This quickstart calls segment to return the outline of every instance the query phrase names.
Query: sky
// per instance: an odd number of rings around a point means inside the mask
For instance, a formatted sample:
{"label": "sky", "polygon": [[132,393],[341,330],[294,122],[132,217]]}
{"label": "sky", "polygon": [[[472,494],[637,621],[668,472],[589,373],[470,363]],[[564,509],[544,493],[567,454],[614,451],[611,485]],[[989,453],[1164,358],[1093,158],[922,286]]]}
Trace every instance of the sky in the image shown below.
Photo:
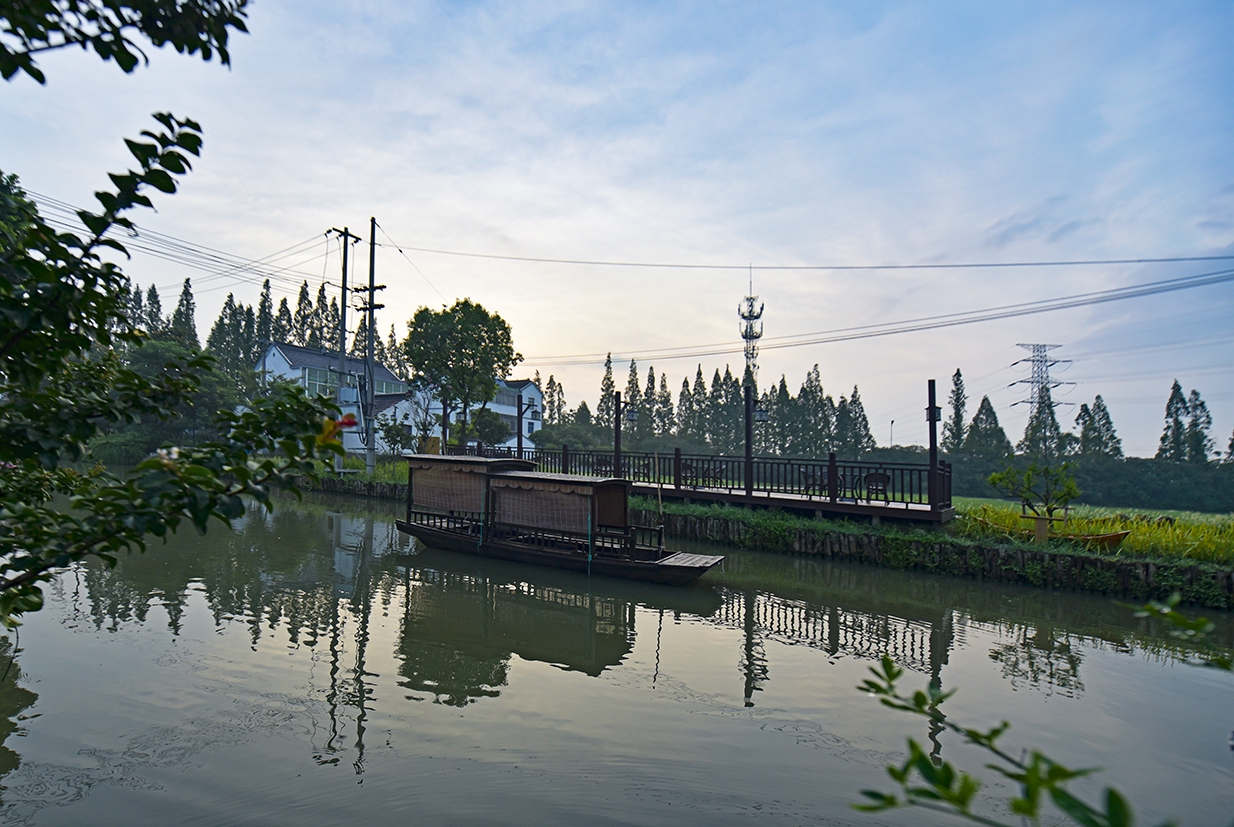
{"label": "sky", "polygon": [[[1056,344],[1059,419],[1070,426],[1080,405],[1102,394],[1129,455],[1155,452],[1171,381],[1200,392],[1213,414],[1213,438],[1224,451],[1234,426],[1234,282],[1009,319],[875,338],[771,348],[778,338],[997,307],[1234,268],[1230,260],[1088,266],[887,270],[791,270],[788,266],[1072,261],[1234,255],[1234,5],[1226,2],[952,3],[322,2],[261,0],[251,6],[247,34],[233,38],[231,68],[159,49],[131,76],[76,49],[42,56],[45,87],[21,76],[0,87],[0,170],[17,173],[27,190],[80,206],[131,162],[124,147],[161,110],[198,120],[205,130],[204,152],[178,193],[135,217],[139,226],[250,260],[295,249],[276,263],[275,296],[294,298],[301,280],[338,292],[340,250],[323,233],[344,225],[365,237],[351,278],[367,279],[369,217],[376,217],[380,330],[404,329],[415,310],[469,297],[508,320],[524,362],[513,375],[556,375],[571,405],[596,402],[606,352],[623,388],[630,360],[668,374],[675,396],[683,377],[743,365],[736,308],[751,285],[765,307],[760,385],[786,378],[794,393],[813,364],[836,399],[857,385],[878,444],[924,442],[926,380],[936,379],[944,401],[955,369],[964,372],[970,418],[987,393],[1014,442],[1025,427],[1023,343]],[[203,341],[227,294],[255,303],[262,275],[220,276],[138,253],[124,269],[141,286],[156,284],[169,310],[185,277],[193,278]],[[708,265],[714,269],[560,264],[440,254],[427,249],[531,258]],[[675,347],[707,351],[709,355],[669,359]]]}

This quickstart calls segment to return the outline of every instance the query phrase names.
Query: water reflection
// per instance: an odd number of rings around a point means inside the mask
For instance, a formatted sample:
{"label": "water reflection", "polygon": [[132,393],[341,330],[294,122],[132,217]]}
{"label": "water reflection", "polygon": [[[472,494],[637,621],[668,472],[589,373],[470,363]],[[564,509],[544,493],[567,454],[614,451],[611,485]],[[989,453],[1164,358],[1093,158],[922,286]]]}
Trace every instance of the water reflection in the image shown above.
{"label": "water reflection", "polygon": [[[651,684],[660,679],[660,639],[666,621],[684,618],[731,632],[732,688],[749,708],[776,679],[776,643],[811,647],[829,658],[874,659],[885,654],[942,688],[951,655],[979,624],[997,639],[988,654],[1012,686],[1074,699],[1084,693],[1082,649],[1102,648],[1167,661],[1186,653],[1149,619],[1137,621],[1110,601],[804,559],[734,553],[698,587],[682,589],[599,579],[418,548],[395,530],[391,517],[352,501],[319,501],[246,517],[233,532],[213,531],[206,537],[180,536],[114,568],[83,566],[58,581],[70,618],[99,631],[149,624],[162,608],[170,635],[180,637],[196,603],[203,604],[216,629],[241,627],[254,651],[278,639],[292,649],[307,648],[324,668],[312,676],[306,708],[313,719],[313,755],[320,764],[339,764],[345,753],[357,774],[365,773],[369,722],[378,705],[430,703],[460,708],[490,702],[506,691],[515,661],[537,662],[593,677],[617,668],[632,656],[638,633],[656,635]],[[0,686],[7,735],[36,696],[16,684],[16,669]],[[372,663],[393,655],[401,698],[378,699]],[[382,651],[374,652],[374,617],[397,617],[395,639],[379,638]],[[1230,648],[1234,627],[1228,615],[1218,617],[1217,642]],[[0,777],[14,769],[18,758],[6,748],[0,754]]]}

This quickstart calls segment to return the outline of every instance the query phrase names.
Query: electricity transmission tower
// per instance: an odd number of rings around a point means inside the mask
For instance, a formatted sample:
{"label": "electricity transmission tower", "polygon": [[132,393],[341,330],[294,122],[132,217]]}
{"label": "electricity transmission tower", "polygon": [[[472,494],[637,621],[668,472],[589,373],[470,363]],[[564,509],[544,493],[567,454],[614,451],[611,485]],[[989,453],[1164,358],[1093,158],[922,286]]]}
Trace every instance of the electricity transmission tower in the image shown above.
{"label": "electricity transmission tower", "polygon": [[[753,295],[752,280],[752,265],[750,271],[749,290],[738,310],[738,314],[741,321],[740,332],[744,342],[744,349],[746,373],[752,380],[756,377],[758,344],[763,334],[763,326],[761,320],[764,307],[762,303],[758,303],[758,295]],[[754,309],[757,302],[759,307]]]}
{"label": "electricity transmission tower", "polygon": [[[1020,385],[1030,385],[1030,392],[1028,397],[1013,403],[1013,406],[1026,404],[1030,406],[1029,417],[1031,421],[1036,413],[1043,389],[1051,390],[1064,385],[1074,385],[1074,382],[1064,382],[1052,379],[1050,375],[1050,368],[1060,364],[1070,365],[1072,360],[1058,360],[1049,356],[1049,352],[1062,346],[1051,344],[1027,344],[1021,343],[1017,345],[1031,352],[1030,357],[1013,362],[1012,366],[1028,363],[1031,367],[1030,377],[1010,383],[1009,387]],[[1061,403],[1051,403],[1055,406]]]}

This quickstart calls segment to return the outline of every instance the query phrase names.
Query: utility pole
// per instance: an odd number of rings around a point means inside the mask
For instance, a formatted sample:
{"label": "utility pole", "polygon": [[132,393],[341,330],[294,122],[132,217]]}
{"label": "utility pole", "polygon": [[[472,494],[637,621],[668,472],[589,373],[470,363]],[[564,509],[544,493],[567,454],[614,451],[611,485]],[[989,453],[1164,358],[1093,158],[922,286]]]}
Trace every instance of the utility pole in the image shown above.
{"label": "utility pole", "polygon": [[[351,239],[360,240],[358,236],[351,236],[349,228],[345,226],[340,232],[337,228],[333,228],[329,231],[339,234],[342,239],[342,266],[340,306],[339,356],[337,369],[339,386],[337,393],[337,402],[341,408],[344,394],[348,373],[347,368],[347,322],[348,288],[347,284],[348,274],[348,258]],[[343,457],[336,455],[335,464],[335,471],[341,473],[343,465]]]}
{"label": "utility pole", "polygon": [[1013,405],[1029,404],[1030,408],[1029,416],[1030,420],[1037,411],[1038,404],[1044,389],[1052,390],[1063,385],[1074,385],[1075,383],[1052,380],[1050,376],[1050,368],[1060,364],[1070,365],[1072,360],[1060,360],[1051,358],[1048,353],[1062,346],[1053,344],[1026,344],[1022,343],[1017,345],[1029,351],[1032,356],[1016,361],[1012,366],[1028,363],[1031,367],[1030,378],[1011,383],[1009,387],[1022,384],[1030,385],[1030,397],[1013,403]]}
{"label": "utility pole", "polygon": [[376,433],[373,421],[375,402],[374,360],[375,338],[375,291],[375,236],[376,224],[375,217],[371,217],[370,226],[369,289],[367,336],[366,351],[366,414],[365,418],[367,435],[366,470],[371,477],[375,471],[375,449]]}

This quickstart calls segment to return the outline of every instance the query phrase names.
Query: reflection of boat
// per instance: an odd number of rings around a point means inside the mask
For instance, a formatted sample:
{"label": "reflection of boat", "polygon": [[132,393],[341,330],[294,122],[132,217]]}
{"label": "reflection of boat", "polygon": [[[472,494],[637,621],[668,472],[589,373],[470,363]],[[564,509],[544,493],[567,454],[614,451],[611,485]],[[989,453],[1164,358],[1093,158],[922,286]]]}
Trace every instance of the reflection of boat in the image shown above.
{"label": "reflection of boat", "polygon": [[581,595],[591,594],[596,599],[614,600],[654,610],[658,609],[708,618],[714,615],[723,606],[723,599],[714,589],[703,585],[685,589],[644,582],[624,582],[612,579],[590,580],[577,573],[543,568],[531,569],[523,565],[498,559],[466,556],[420,544],[412,554],[401,553],[391,558],[396,565],[424,572],[436,572],[443,577],[468,576],[484,579],[498,587],[512,589],[552,590]]}
{"label": "reflection of boat", "polygon": [[634,527],[628,523],[629,481],[533,472],[535,464],[526,460],[416,455],[409,458],[409,478],[406,520],[397,521],[398,528],[431,546],[459,552],[569,570],[674,585],[689,584],[722,560],[721,556],[666,552],[663,545],[663,528]]}

